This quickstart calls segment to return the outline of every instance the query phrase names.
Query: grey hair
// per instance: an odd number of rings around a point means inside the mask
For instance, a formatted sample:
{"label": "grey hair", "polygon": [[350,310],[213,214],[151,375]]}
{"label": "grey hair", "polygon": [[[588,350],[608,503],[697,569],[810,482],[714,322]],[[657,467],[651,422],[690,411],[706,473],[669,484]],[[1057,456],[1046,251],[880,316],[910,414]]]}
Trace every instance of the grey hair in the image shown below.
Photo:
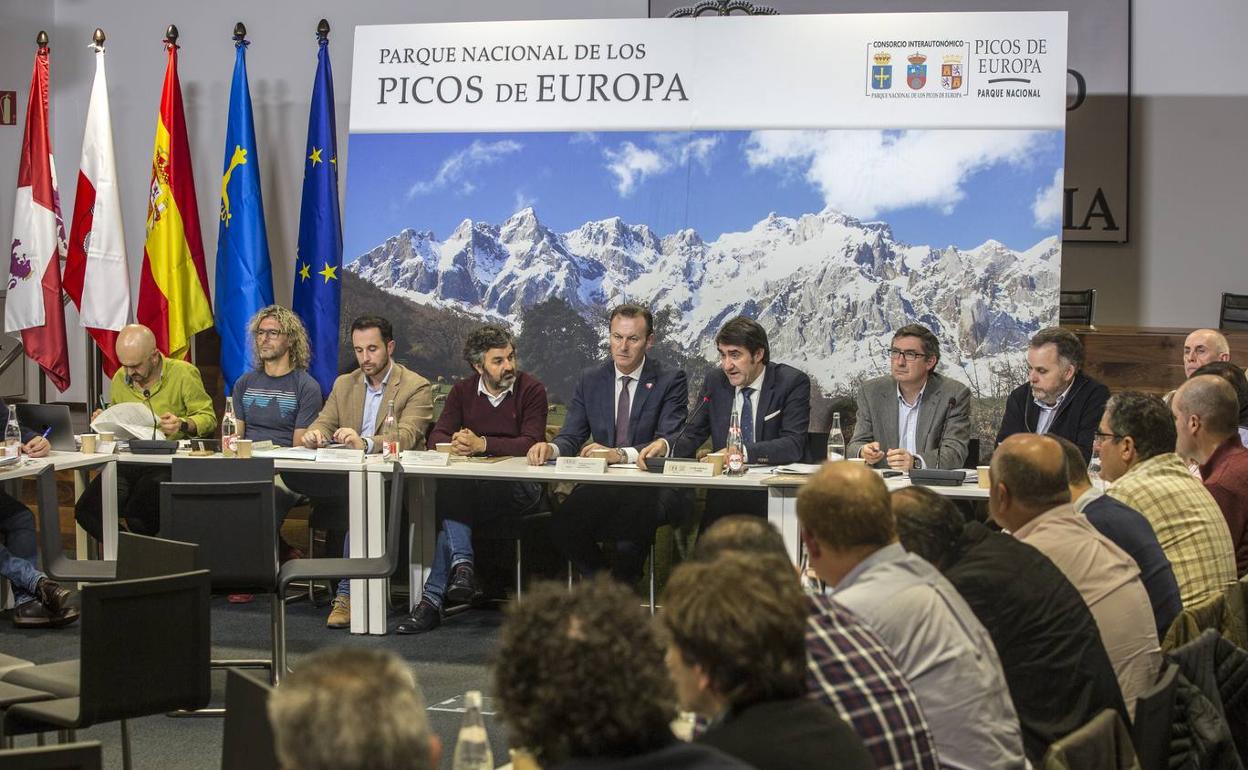
{"label": "grey hair", "polygon": [[475,372],[475,367],[482,364],[484,354],[491,349],[505,348],[511,345],[514,349],[515,340],[511,332],[501,326],[491,325],[485,325],[470,333],[464,343],[463,354],[464,359]]}
{"label": "grey hair", "polygon": [[301,661],[299,667],[270,695],[268,713],[274,729],[277,758],[283,767],[304,770],[366,770],[383,767],[392,770],[435,770],[430,750],[433,737],[426,715],[423,698],[410,667],[392,651],[340,647],[318,652]]}

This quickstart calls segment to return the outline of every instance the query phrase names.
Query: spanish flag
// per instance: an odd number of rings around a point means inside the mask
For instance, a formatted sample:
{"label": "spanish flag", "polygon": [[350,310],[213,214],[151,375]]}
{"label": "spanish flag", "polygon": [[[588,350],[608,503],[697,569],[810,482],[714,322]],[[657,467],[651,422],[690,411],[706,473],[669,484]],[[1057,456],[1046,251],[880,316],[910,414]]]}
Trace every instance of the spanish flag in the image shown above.
{"label": "spanish flag", "polygon": [[182,98],[177,72],[177,44],[166,41],[168,60],[156,130],[148,204],[146,236],[136,315],[138,321],[153,330],[160,350],[171,357],[188,358],[191,337],[196,333],[214,326],[209,289]]}

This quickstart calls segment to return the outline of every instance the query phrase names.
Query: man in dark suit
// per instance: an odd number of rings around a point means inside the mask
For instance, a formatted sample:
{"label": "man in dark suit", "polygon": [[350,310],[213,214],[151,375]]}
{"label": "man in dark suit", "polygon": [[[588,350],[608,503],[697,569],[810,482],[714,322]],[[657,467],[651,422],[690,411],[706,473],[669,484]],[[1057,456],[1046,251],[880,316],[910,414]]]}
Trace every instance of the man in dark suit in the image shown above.
{"label": "man in dark suit", "polygon": [[[530,464],[539,465],[560,456],[585,456],[605,449],[610,463],[636,463],[640,450],[659,437],[675,438],[687,414],[687,382],[685,372],[665,367],[659,362],[645,356],[654,343],[653,320],[648,309],[625,303],[613,309],[609,322],[610,360],[583,370],[561,430],[552,443],[542,442],[533,445],[527,454]],[[552,537],[558,547],[586,577],[607,567],[607,560],[597,543],[604,540],[615,541],[617,558],[611,570],[614,577],[628,583],[639,578],[657,522],[657,494],[655,488],[591,484],[577,486],[554,514]]]}
{"label": "man in dark suit", "polygon": [[[804,452],[810,413],[810,381],[807,375],[793,367],[770,361],[768,338],[765,329],[753,319],[741,316],[729,320],[718,332],[715,339],[721,366],[706,376],[699,401],[701,406],[673,448],[661,436],[639,453],[638,464],[644,468],[645,457],[667,455],[691,457],[710,436],[712,448],[717,451],[726,447],[731,414],[738,413],[747,463],[779,465],[801,461]],[[718,519],[728,514],[743,513],[764,516],[766,512],[766,493],[762,491],[713,490],[709,492],[701,528],[704,532]]]}
{"label": "man in dark suit", "polygon": [[1038,332],[1030,339],[1027,354],[1029,381],[1017,387],[1007,398],[1005,413],[996,439],[997,445],[1015,433],[1031,432],[1059,436],[1077,444],[1086,462],[1091,456],[1093,440],[1109,397],[1108,388],[1080,371],[1084,358],[1083,344],[1074,333],[1060,327],[1049,327]]}
{"label": "man in dark suit", "polygon": [[858,390],[855,430],[847,451],[848,457],[862,457],[869,465],[908,472],[913,468],[957,469],[962,467],[967,455],[970,426],[970,390],[964,385],[934,372],[940,358],[939,340],[930,330],[920,324],[910,324],[896,330],[889,349],[890,374],[867,381]]}

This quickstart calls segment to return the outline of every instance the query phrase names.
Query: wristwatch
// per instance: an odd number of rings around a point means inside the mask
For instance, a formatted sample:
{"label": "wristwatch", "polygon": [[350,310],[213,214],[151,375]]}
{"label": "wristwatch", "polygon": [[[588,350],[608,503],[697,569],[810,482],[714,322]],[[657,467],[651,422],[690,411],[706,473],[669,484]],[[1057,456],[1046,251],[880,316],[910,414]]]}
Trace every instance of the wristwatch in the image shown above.
{"label": "wristwatch", "polygon": [[190,436],[194,435],[195,429],[195,424],[191,421],[184,418],[179,418],[179,426],[180,430]]}

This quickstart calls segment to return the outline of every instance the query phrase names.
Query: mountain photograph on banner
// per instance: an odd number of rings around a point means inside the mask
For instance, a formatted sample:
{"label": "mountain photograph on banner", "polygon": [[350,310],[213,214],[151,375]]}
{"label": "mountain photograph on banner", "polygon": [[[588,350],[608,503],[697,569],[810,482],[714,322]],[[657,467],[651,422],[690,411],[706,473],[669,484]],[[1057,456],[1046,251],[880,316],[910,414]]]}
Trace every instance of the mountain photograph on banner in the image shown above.
{"label": "mountain photograph on banner", "polygon": [[366,181],[350,180],[344,227],[344,325],[359,311],[386,308],[395,324],[399,358],[431,378],[457,379],[467,372],[458,348],[468,330],[484,321],[504,323],[518,333],[520,365],[547,383],[553,403],[568,401],[577,370],[603,355],[606,312],[623,300],[644,304],[656,314],[656,355],[684,367],[696,381],[715,361],[714,333],[728,319],[744,313],[768,330],[772,357],[807,371],[824,402],[850,396],[861,381],[889,372],[886,351],[895,330],[914,321],[930,327],[941,341],[940,372],[969,384],[976,399],[976,434],[994,435],[1005,395],[1026,377],[1025,344],[1034,331],[1057,322],[1061,253],[1063,132],[1059,130],[924,130],[828,130],[366,134],[351,137],[352,168],[369,169]]}

